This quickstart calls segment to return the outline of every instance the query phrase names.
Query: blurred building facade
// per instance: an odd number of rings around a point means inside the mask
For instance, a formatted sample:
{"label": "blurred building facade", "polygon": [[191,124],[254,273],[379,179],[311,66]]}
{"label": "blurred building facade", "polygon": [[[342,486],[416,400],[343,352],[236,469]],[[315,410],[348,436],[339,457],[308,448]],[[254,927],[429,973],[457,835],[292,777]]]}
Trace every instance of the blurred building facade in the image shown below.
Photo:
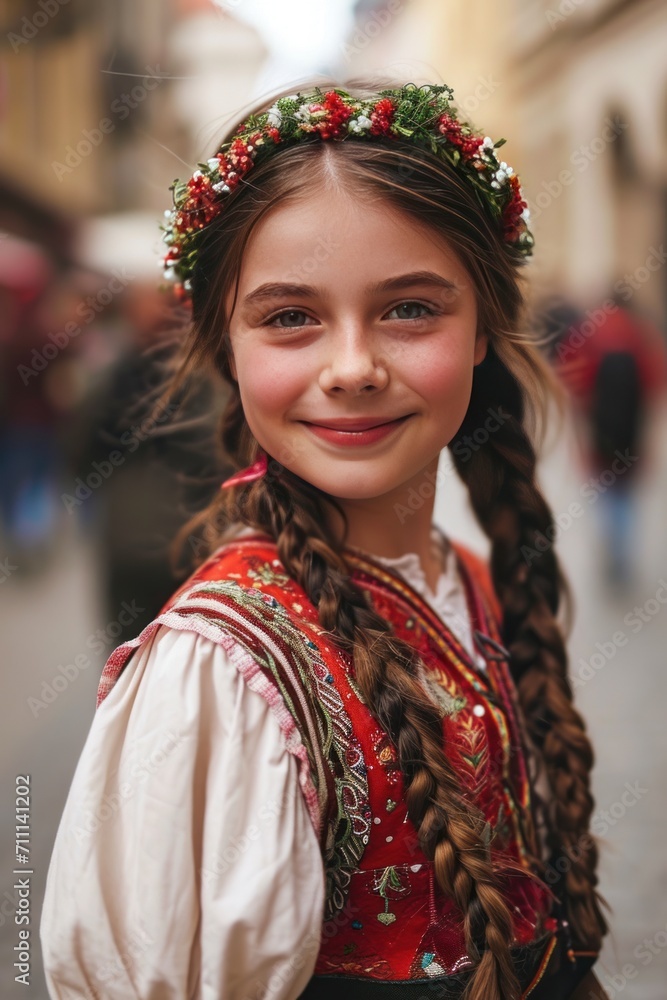
{"label": "blurred building facade", "polygon": [[593,0],[534,1],[528,4],[515,2],[513,62],[530,200],[542,249],[542,280],[562,288],[583,305],[590,299],[604,299],[613,285],[625,300],[651,313],[664,329],[667,319],[667,287],[664,250],[660,248],[667,235],[667,130],[664,123],[667,104],[667,14],[660,0]]}
{"label": "blurred building facade", "polygon": [[200,157],[220,121],[244,102],[266,54],[255,32],[223,8],[204,0],[41,0],[36,4],[22,0],[4,0],[0,13],[4,43],[0,60],[0,175],[44,206],[78,217],[132,209],[163,209],[167,184]]}
{"label": "blurred building facade", "polygon": [[[79,522],[100,540],[111,536],[124,500],[134,492],[168,506],[161,531],[154,531],[151,571],[171,586],[164,564],[166,546],[185,513],[176,510],[176,490],[163,488],[170,459],[166,448],[147,440],[134,464],[124,452],[120,470],[82,505],[67,508],[66,498],[78,477],[89,475],[93,460],[106,467],[116,425],[157,376],[147,355],[174,329],[166,297],[158,294],[160,256],[164,250],[158,227],[175,176],[188,176],[214,140],[225,118],[245,103],[266,53],[257,32],[207,0],[3,0],[0,16],[4,44],[0,53],[0,320],[0,470],[12,488],[0,493],[0,545],[16,554],[16,564],[38,565],[34,551],[47,559],[46,538],[55,548],[62,522]],[[192,449],[198,476],[220,480],[202,437]],[[150,486],[135,487],[136,468],[146,477]],[[127,537],[133,537],[128,515],[124,523]],[[139,516],[139,503],[129,506]]]}
{"label": "blurred building facade", "polygon": [[18,0],[5,0],[2,13],[3,47],[1,66],[3,98],[0,119],[0,172],[35,197],[75,217],[143,203],[147,181],[138,167],[149,138],[138,141],[140,127],[151,133],[150,120],[160,120],[164,98],[160,78],[170,4],[149,0],[133,6],[122,0],[67,0],[44,0],[36,5]]}
{"label": "blurred building facade", "polygon": [[495,136],[508,136],[507,158],[520,175],[531,212],[538,250],[532,265],[531,294],[538,297],[556,289],[583,307],[604,299],[614,286],[631,305],[650,314],[663,329],[667,324],[667,283],[663,243],[667,234],[667,59],[667,13],[661,0],[498,0],[493,4],[433,0],[362,2],[357,5],[355,30],[343,48],[344,66],[349,77],[381,72],[419,83],[447,83],[454,88],[456,101],[472,122]]}
{"label": "blurred building facade", "polygon": [[177,17],[172,24],[168,41],[168,62],[175,77],[170,86],[172,120],[174,128],[179,129],[185,138],[183,154],[188,161],[199,161],[212,154],[230,115],[236,115],[248,101],[268,54],[256,30],[233,16],[233,5],[216,4],[208,0],[179,0]]}

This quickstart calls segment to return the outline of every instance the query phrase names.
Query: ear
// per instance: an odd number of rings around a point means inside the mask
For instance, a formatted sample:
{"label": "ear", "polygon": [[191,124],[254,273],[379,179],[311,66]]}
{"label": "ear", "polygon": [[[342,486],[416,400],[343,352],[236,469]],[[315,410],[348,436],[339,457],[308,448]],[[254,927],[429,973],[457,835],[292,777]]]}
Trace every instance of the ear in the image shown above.
{"label": "ear", "polygon": [[234,381],[238,383],[238,379],[237,374],[234,358],[230,351],[229,356],[229,365],[232,376]]}
{"label": "ear", "polygon": [[476,366],[483,361],[486,355],[488,346],[488,334],[477,332],[474,351],[474,365]]}

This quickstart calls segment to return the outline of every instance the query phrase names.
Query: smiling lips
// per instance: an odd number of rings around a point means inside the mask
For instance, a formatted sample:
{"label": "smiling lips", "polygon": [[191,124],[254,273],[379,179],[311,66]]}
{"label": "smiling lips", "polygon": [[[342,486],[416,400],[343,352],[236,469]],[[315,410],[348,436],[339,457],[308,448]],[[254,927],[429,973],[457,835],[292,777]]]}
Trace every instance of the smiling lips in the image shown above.
{"label": "smiling lips", "polygon": [[395,418],[388,417],[364,418],[340,418],[328,420],[324,423],[316,423],[305,421],[301,421],[311,432],[324,439],[333,443],[351,445],[370,444],[383,438],[405,422],[413,414],[409,414],[403,417]]}

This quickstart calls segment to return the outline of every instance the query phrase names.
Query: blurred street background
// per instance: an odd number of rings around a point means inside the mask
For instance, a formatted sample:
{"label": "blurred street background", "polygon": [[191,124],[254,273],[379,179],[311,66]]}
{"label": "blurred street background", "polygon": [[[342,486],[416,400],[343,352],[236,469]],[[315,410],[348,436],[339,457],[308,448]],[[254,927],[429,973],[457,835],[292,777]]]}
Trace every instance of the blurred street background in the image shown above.
{"label": "blurred street background", "polygon": [[[310,0],[2,0],[0,70],[0,625],[3,696],[0,700],[1,841],[0,846],[0,996],[47,999],[39,952],[38,925],[47,866],[65,797],[94,712],[98,678],[108,654],[152,618],[177,585],[166,552],[175,532],[229,474],[211,439],[222,401],[213,385],[201,384],[187,401],[184,427],[171,435],[172,411],[143,410],[138,402],[159,380],[162,361],[179,324],[159,289],[160,223],[174,177],[185,177],[212,152],[226,121],[273,90],[316,74],[340,84],[366,77],[451,86],[462,115],[494,137],[507,136],[503,154],[521,177],[537,251],[526,272],[530,321],[568,392],[568,412],[561,426],[552,421],[540,465],[540,481],[557,520],[555,544],[574,593],[574,620],[569,642],[571,680],[596,751],[594,832],[601,837],[600,890],[614,910],[597,974],[612,998],[662,1000],[667,996],[667,885],[665,769],[667,758],[667,351],[667,11],[661,0]],[[31,986],[15,983],[14,797],[16,775],[31,775]],[[447,532],[485,553],[486,543],[444,452],[435,516]]]}

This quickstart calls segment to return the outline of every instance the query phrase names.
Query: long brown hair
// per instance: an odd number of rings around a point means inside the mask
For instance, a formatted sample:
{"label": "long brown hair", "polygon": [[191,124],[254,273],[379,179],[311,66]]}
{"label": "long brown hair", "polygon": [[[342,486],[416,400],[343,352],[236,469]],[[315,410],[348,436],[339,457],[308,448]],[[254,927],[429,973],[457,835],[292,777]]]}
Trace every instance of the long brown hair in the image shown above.
{"label": "long brown hair", "polygon": [[[457,472],[467,487],[475,514],[491,543],[490,569],[503,614],[503,632],[527,730],[553,792],[548,806],[538,797],[550,852],[566,859],[563,876],[574,947],[597,950],[607,929],[596,884],[597,849],[588,829],[594,803],[589,786],[593,755],[583,719],[573,705],[562,626],[556,620],[568,591],[552,545],[536,544],[536,539],[553,539],[554,518],[536,483],[534,434],[544,426],[548,398],[557,392],[557,382],[526,332],[519,257],[504,242],[471,188],[448,163],[402,140],[369,142],[304,142],[281,150],[251,173],[226,205],[224,212],[203,232],[192,285],[193,321],[165,396],[177,391],[191,373],[204,367],[218,372],[229,394],[219,430],[222,447],[234,467],[246,467],[256,459],[259,445],[249,430],[230,365],[228,293],[237,288],[242,255],[251,232],[271,208],[314,186],[315,179],[344,184],[346,189],[382,199],[446,239],[469,272],[476,293],[479,328],[490,337],[486,358],[475,367],[469,407],[463,424],[449,445]],[[418,653],[395,635],[351,578],[339,541],[330,530],[327,506],[333,504],[348,527],[339,502],[289,471],[280,456],[270,456],[267,476],[249,484],[219,492],[210,505],[186,524],[175,541],[173,552],[202,531],[209,551],[224,543],[246,524],[274,537],[281,562],[318,608],[320,623],[352,658],[358,684],[376,720],[393,738],[405,780],[407,810],[425,854],[433,860],[437,881],[463,912],[467,950],[474,964],[465,994],[466,1000],[508,1000],[521,994],[511,958],[514,925],[483,835],[484,818],[464,796],[443,745],[441,717],[417,680]],[[504,415],[499,427],[472,449],[466,443],[492,410]],[[393,83],[364,80],[342,85],[362,99]],[[248,112],[264,112],[283,91]],[[536,871],[545,871],[542,859],[534,858]],[[228,128],[227,141],[241,120]]]}

